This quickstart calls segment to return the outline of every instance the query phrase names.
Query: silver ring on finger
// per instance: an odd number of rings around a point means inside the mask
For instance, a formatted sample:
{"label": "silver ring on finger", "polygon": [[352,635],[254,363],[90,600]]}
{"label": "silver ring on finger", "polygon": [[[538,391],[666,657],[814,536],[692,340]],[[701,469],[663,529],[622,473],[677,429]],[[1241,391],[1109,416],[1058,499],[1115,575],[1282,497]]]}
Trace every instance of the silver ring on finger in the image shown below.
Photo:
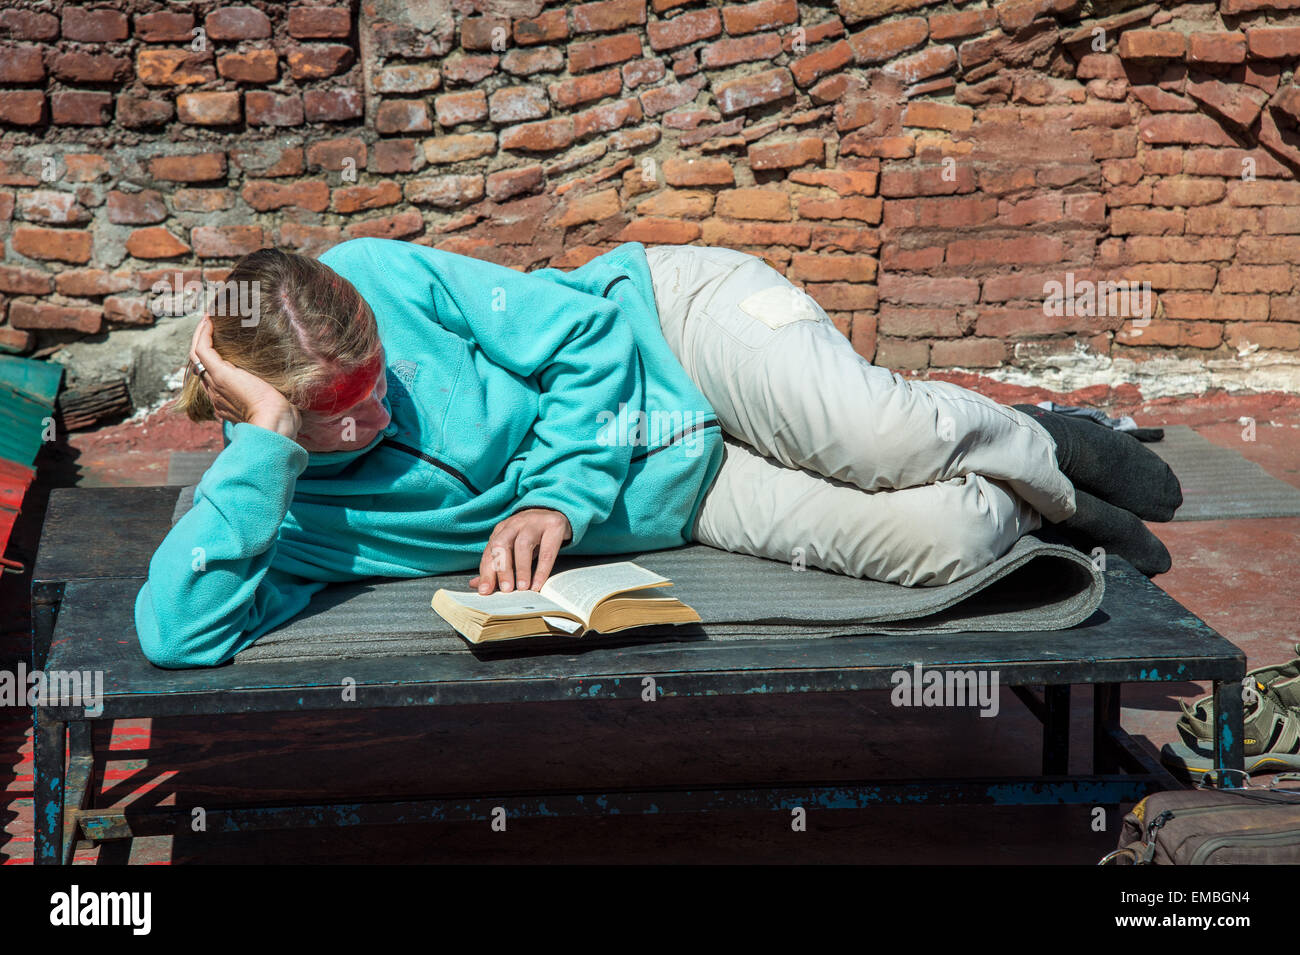
{"label": "silver ring on finger", "polygon": [[196,359],[192,362],[195,373],[201,377],[206,372],[206,368],[200,360]]}

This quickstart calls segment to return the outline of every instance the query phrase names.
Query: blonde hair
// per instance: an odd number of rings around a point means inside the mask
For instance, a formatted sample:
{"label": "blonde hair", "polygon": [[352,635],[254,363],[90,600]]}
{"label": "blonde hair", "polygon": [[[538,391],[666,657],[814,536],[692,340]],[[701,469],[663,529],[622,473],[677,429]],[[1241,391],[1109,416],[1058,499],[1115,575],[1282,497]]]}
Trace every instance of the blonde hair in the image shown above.
{"label": "blonde hair", "polygon": [[[223,359],[271,384],[296,406],[305,402],[313,391],[369,362],[381,345],[372,310],[352,284],[318,261],[303,255],[266,248],[241,257],[226,279],[227,306],[238,293],[242,302],[257,302],[257,315],[241,315],[238,308],[209,309],[214,348]],[[197,422],[215,420],[216,414],[196,374],[188,374],[173,409]]]}

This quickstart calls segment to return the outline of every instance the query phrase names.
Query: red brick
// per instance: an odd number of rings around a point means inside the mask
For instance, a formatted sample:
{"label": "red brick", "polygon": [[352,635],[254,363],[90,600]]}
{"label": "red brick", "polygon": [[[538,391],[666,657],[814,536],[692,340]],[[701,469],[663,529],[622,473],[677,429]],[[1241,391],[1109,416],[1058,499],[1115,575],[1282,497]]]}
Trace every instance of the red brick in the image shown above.
{"label": "red brick", "polygon": [[411,95],[437,89],[441,86],[441,74],[437,68],[422,66],[392,66],[378,72],[374,78],[374,88],[377,93],[388,94]]}
{"label": "red brick", "polygon": [[1257,27],[1246,28],[1246,33],[1249,52],[1252,56],[1267,58],[1287,58],[1300,55],[1300,27],[1255,28]]}
{"label": "red brick", "polygon": [[206,16],[204,23],[206,32],[212,39],[225,40],[260,39],[271,37],[271,23],[265,14],[253,7],[244,6],[219,8]]}
{"label": "red brick", "polygon": [[294,7],[289,10],[287,26],[289,34],[295,38],[306,39],[331,38],[347,38],[351,31],[351,13],[346,7]]}
{"label": "red brick", "polygon": [[[919,82],[946,72],[957,64],[957,52],[954,46],[934,46],[892,62],[884,68],[886,73],[897,77],[904,82],[910,84]],[[920,106],[921,102],[916,102],[912,105]],[[967,107],[955,107],[962,110]]]}
{"label": "red brick", "polygon": [[136,73],[142,83],[153,86],[182,86],[203,84],[215,80],[216,76],[212,63],[213,56],[211,52],[193,52],[187,49],[147,49],[137,52]]}
{"label": "red brick", "polygon": [[881,306],[878,316],[877,327],[880,334],[901,338],[960,337],[970,329],[959,317],[955,308],[910,308],[887,304]]}
{"label": "red brick", "polygon": [[688,159],[672,158],[664,160],[662,168],[667,184],[673,186],[730,185],[734,184],[734,176],[732,164],[724,159]]}
{"label": "red brick", "polygon": [[727,33],[735,36],[773,29],[797,23],[799,18],[798,4],[793,0],[759,0],[759,2],[722,7],[722,15]]}
{"label": "red brick", "polygon": [[484,194],[484,177],[480,175],[444,175],[433,177],[407,180],[404,186],[405,200],[418,205],[431,205],[441,208],[454,208],[480,199]]}
{"label": "red brick", "polygon": [[923,369],[929,365],[929,342],[893,339],[877,338],[875,364],[881,367],[898,371]]}
{"label": "red brick", "polygon": [[254,225],[242,225],[238,226],[196,226],[191,232],[191,241],[196,255],[201,258],[237,258],[264,247],[265,243],[262,227]]}
{"label": "red brick", "polygon": [[1231,266],[1220,271],[1218,291],[1225,293],[1245,293],[1290,292],[1294,286],[1290,267],[1282,264],[1272,266]]}
{"label": "red brick", "polygon": [[242,115],[240,95],[234,92],[203,92],[182,94],[177,97],[177,108],[178,118],[181,122],[192,125],[211,126],[225,126],[239,123]]}
{"label": "red brick", "polygon": [[657,115],[693,102],[706,83],[706,77],[701,75],[692,78],[683,83],[653,88],[639,94],[638,100],[644,113],[652,116]]}
{"label": "red brick", "polygon": [[1244,130],[1253,126],[1269,96],[1263,91],[1251,86],[1236,84],[1227,84],[1213,80],[1187,83],[1187,93],[1215,113]]}
{"label": "red brick", "polygon": [[970,163],[958,163],[954,170],[955,175],[952,179],[945,176],[946,167],[940,164],[907,166],[897,166],[881,171],[880,194],[887,197],[948,195],[973,192],[976,188],[974,174]]}
{"label": "red brick", "polygon": [[502,130],[500,142],[501,148],[528,151],[553,151],[566,148],[575,140],[575,126],[572,118],[565,117],[508,127]]}
{"label": "red brick", "polygon": [[134,33],[136,39],[146,42],[160,43],[165,42],[188,42],[192,40],[195,22],[192,14],[187,13],[158,12],[149,14],[137,15],[134,20]]}
{"label": "red brick", "polygon": [[602,72],[548,84],[548,91],[551,98],[558,106],[567,108],[609,96],[617,96],[622,91],[623,79],[619,70],[614,69]]}
{"label": "red brick", "polygon": [[1124,279],[1136,282],[1148,282],[1155,290],[1200,290],[1207,291],[1213,289],[1216,283],[1218,271],[1213,265],[1189,264],[1144,263],[1127,267],[1124,272]]}
{"label": "red brick", "polygon": [[247,123],[256,126],[274,126],[281,127],[301,125],[306,120],[301,96],[297,94],[281,95],[267,91],[251,90],[244,94],[244,105]]}
{"label": "red brick", "polygon": [[174,208],[179,212],[213,212],[231,208],[234,203],[234,193],[227,189],[183,189],[172,192],[171,197]]}
{"label": "red brick", "polygon": [[869,28],[849,36],[848,41],[858,65],[864,65],[884,62],[923,43],[928,35],[928,26],[924,18],[913,17]]}
{"label": "red brick", "polygon": [[17,329],[78,331],[87,334],[95,334],[100,331],[102,323],[102,309],[95,307],[71,307],[21,302],[12,302],[9,311],[9,324]]}
{"label": "red brick", "polygon": [[700,239],[702,229],[698,224],[673,219],[641,218],[629,222],[615,237],[618,242],[640,242],[646,245],[665,244],[688,244]]}
{"label": "red brick", "polygon": [[[643,111],[636,98],[591,108],[573,116],[575,138],[581,139],[594,133],[607,132],[618,128],[629,122],[639,122],[643,117]],[[629,142],[623,145],[611,136],[610,145],[614,148],[634,148],[658,140],[658,130],[650,129],[651,137],[645,142]]]}
{"label": "red brick", "polygon": [[107,211],[109,222],[116,224],[152,224],[164,221],[169,216],[163,194],[155,190],[144,190],[132,193],[112,190],[107,195]]}
{"label": "red brick", "polygon": [[0,91],[0,123],[25,126],[38,125],[43,122],[46,114],[46,103],[44,94],[38,90],[24,90],[20,91]]}
{"label": "red brick", "polygon": [[817,137],[805,137],[791,142],[770,143],[751,145],[748,149],[748,159],[753,170],[791,169],[811,163],[822,163],[825,159],[825,141]]}
{"label": "red brick", "polygon": [[485,92],[480,89],[461,93],[444,94],[435,99],[435,112],[439,124],[448,127],[468,122],[478,122],[488,116],[488,100]]}
{"label": "red brick", "polygon": [[[878,163],[874,168],[825,170],[819,169],[801,169],[792,171],[789,175],[790,180],[797,183],[828,188],[840,195],[876,195],[878,181]],[[750,147],[750,156],[751,168],[762,168],[754,164],[754,158],[759,147]],[[773,148],[782,148],[782,144],[774,144]]]}
{"label": "red brick", "polygon": [[1264,232],[1268,234],[1300,234],[1300,208],[1265,207],[1262,211],[1261,221]]}
{"label": "red brick", "polygon": [[251,182],[242,187],[241,196],[255,210],[261,212],[275,210],[290,206],[316,212],[323,212],[330,204],[330,189],[324,181],[316,180],[283,184],[264,181]]}
{"label": "red brick", "polygon": [[386,100],[381,102],[375,116],[375,130],[384,135],[397,133],[426,132],[433,130],[433,123],[429,116],[426,103],[422,100]]}
{"label": "red brick", "polygon": [[370,237],[401,239],[420,234],[425,229],[422,215],[414,209],[405,212],[383,217],[350,224],[343,230],[349,238]]}
{"label": "red brick", "polygon": [[722,31],[721,19],[717,8],[709,8],[685,13],[668,20],[651,22],[647,26],[647,32],[651,49],[657,52],[678,48],[699,41],[720,35]]}
{"label": "red brick", "polygon": [[126,241],[126,250],[132,257],[143,259],[159,259],[180,257],[189,253],[190,247],[162,225],[134,230]]}
{"label": "red brick", "polygon": [[1235,64],[1244,62],[1247,50],[1245,34],[1239,31],[1234,32],[1201,32],[1189,34],[1188,62],[1221,63]]}
{"label": "red brick", "polygon": [[1186,233],[1194,235],[1216,235],[1229,236],[1259,231],[1259,215],[1258,210],[1235,208],[1229,206],[1217,205],[1191,208],[1187,213]]}
{"label": "red brick", "polygon": [[90,260],[92,237],[90,231],[53,229],[31,226],[16,226],[13,231],[11,240],[14,250],[25,257],[46,260],[57,260],[81,265]]}
{"label": "red brick", "polygon": [[[1300,259],[1300,236],[1282,235],[1261,236],[1257,235],[1244,235],[1237,242],[1236,264],[1292,264]],[[1218,240],[1227,242],[1232,240]]]}
{"label": "red brick", "polygon": [[562,41],[568,37],[567,13],[566,9],[555,9],[544,12],[535,18],[516,20],[513,27],[513,35],[515,42],[522,46],[534,45]]}
{"label": "red brick", "polygon": [[[489,119],[495,123],[516,123],[542,118],[549,114],[550,106],[546,91],[539,86],[517,86],[502,88],[494,91],[489,99]],[[616,76],[618,71],[608,71]]]}
{"label": "red brick", "polygon": [[822,50],[790,62],[789,67],[799,87],[806,87],[827,74],[834,74],[841,70],[853,60],[853,52],[847,41],[842,40]]}
{"label": "red brick", "polygon": [[339,122],[362,118],[363,113],[361,92],[356,89],[339,88],[326,90],[308,90],[303,93],[304,110],[308,122]]}
{"label": "red brick", "polygon": [[59,35],[59,19],[50,14],[14,9],[0,11],[0,37],[22,40],[53,40]]}
{"label": "red brick", "polygon": [[424,157],[430,164],[442,164],[458,162],[494,154],[497,149],[497,136],[492,133],[468,133],[441,136],[425,140],[423,146]]}
{"label": "red brick", "polygon": [[811,253],[797,253],[792,256],[788,277],[793,281],[830,282],[872,282],[876,279],[878,263],[874,257],[866,255],[831,255]]}
{"label": "red brick", "polygon": [[1267,295],[1227,295],[1199,292],[1165,292],[1160,297],[1166,315],[1169,319],[1198,321],[1267,320],[1269,301]]}
{"label": "red brick", "polygon": [[1153,202],[1158,206],[1199,206],[1219,201],[1226,193],[1226,185],[1219,179],[1180,177],[1158,180],[1154,185]]}
{"label": "red brick", "polygon": [[1184,214],[1175,210],[1155,209],[1143,209],[1132,207],[1125,207],[1111,210],[1110,234],[1115,235],[1142,234],[1150,235],[1179,234],[1183,232],[1185,221]]}
{"label": "red brick", "polygon": [[508,42],[510,25],[508,19],[489,16],[473,16],[462,19],[460,31],[461,45],[462,49],[481,51],[497,49],[504,50]]}
{"label": "red brick", "polygon": [[958,131],[969,130],[973,122],[974,111],[969,107],[940,103],[935,101],[919,100],[909,104],[903,113],[903,125],[907,126]]}
{"label": "red brick", "polygon": [[367,167],[367,147],[363,141],[355,137],[342,137],[313,143],[307,147],[305,156],[307,167],[311,169],[323,169],[333,171],[341,171],[347,167],[357,172]]}
{"label": "red brick", "polygon": [[1021,238],[1001,239],[982,238],[978,239],[957,239],[948,244],[946,262],[952,266],[969,265],[1048,264],[1061,261],[1066,253],[1063,241],[1053,236],[1026,236]]}
{"label": "red brick", "polygon": [[231,52],[221,54],[217,59],[217,70],[222,77],[239,82],[259,84],[274,83],[278,78],[278,58],[275,50],[252,50],[245,52]]}
{"label": "red brick", "polygon": [[103,304],[103,316],[106,321],[131,325],[153,325],[155,317],[146,298],[137,296],[122,296],[115,295],[105,298]]}
{"label": "red brick", "polygon": [[752,74],[714,85],[714,95],[719,108],[724,115],[728,115],[789,97],[795,93],[791,72],[783,67],[772,69]]}
{"label": "red brick", "polygon": [[775,34],[760,34],[760,35],[738,38],[724,38],[709,44],[700,50],[700,62],[705,69],[716,69],[744,62],[775,59],[782,51],[781,39]]}
{"label": "red brick", "polygon": [[[0,49],[0,84],[16,84],[39,83],[45,79],[46,73],[42,48],[34,46],[6,46]],[[88,57],[87,53],[80,56]]]}
{"label": "red brick", "polygon": [[274,237],[275,245],[306,255],[316,257],[343,240],[343,232],[338,226],[315,226],[285,221],[280,223]]}
{"label": "red brick", "polygon": [[784,245],[807,248],[811,241],[811,229],[806,223],[791,223],[743,222],[715,219],[706,219],[700,225],[701,238],[706,245],[720,245],[729,247],[744,246],[762,246]]}
{"label": "red brick", "polygon": [[1218,324],[1195,322],[1182,322],[1158,320],[1152,320],[1140,327],[1127,324],[1124,328],[1116,333],[1115,343],[1129,346],[1217,348],[1221,341],[1221,328]]}
{"label": "red brick", "polygon": [[1264,150],[1258,149],[1251,151],[1235,148],[1222,149],[1192,149],[1185,153],[1185,172],[1192,175],[1214,175],[1239,178],[1252,166],[1255,176],[1266,177],[1288,176],[1292,174]]}
{"label": "red brick", "polygon": [[997,27],[997,12],[993,9],[980,9],[960,12],[932,15],[929,19],[930,35],[932,40],[937,41],[978,35]]}
{"label": "red brick", "polygon": [[788,221],[792,219],[790,195],[778,189],[757,187],[727,190],[718,193],[716,201],[716,214],[732,218],[778,221]]}
{"label": "red brick", "polygon": [[543,185],[545,178],[543,167],[539,164],[533,164],[528,166],[501,170],[488,175],[486,181],[486,195],[495,202],[501,202],[511,198],[538,190]]}
{"label": "red brick", "polygon": [[439,65],[442,78],[449,84],[475,85],[495,72],[501,58],[495,54],[484,56],[467,56],[460,53],[440,61]]}
{"label": "red brick", "polygon": [[0,265],[0,292],[21,295],[45,295],[50,293],[53,287],[50,276],[40,271],[19,266]]}
{"label": "red brick", "polygon": [[62,11],[62,35],[64,40],[98,43],[125,40],[128,36],[128,25],[126,16],[118,11],[107,9],[91,9],[79,7],[65,7]]}
{"label": "red brick", "polygon": [[1139,133],[1144,142],[1152,144],[1176,143],[1181,144],[1199,144],[1217,146],[1236,146],[1235,141],[1209,116],[1198,114],[1193,115],[1167,113],[1144,117],[1139,124]]}
{"label": "red brick", "polygon": [[105,92],[67,91],[50,94],[51,122],[56,125],[100,126],[108,124],[112,117],[114,102],[112,94]]}
{"label": "red brick", "polygon": [[123,93],[118,97],[115,117],[118,124],[128,128],[138,128],[164,124],[172,120],[175,112],[173,104],[166,100],[155,100]]}
{"label": "red brick", "polygon": [[997,367],[1006,359],[1007,347],[1003,342],[993,339],[969,338],[959,340],[934,342],[930,348],[929,361],[930,367]]}
{"label": "red brick", "polygon": [[641,37],[637,34],[629,33],[587,41],[572,43],[568,48],[568,70],[572,73],[580,73],[642,57]]}
{"label": "red brick", "polygon": [[879,292],[882,299],[903,304],[939,306],[972,304],[977,301],[979,293],[979,281],[972,278],[935,278],[924,276],[890,274],[881,275],[878,284]]}
{"label": "red brick", "polygon": [[649,58],[634,61],[623,65],[621,69],[624,84],[630,89],[651,83],[658,82],[665,74],[665,69],[662,61],[656,58]]}
{"label": "red brick", "polygon": [[351,67],[354,57],[352,49],[345,44],[319,44],[290,50],[286,57],[290,72],[294,79],[302,81],[326,78],[344,72]]}
{"label": "red brick", "polygon": [[390,206],[402,201],[402,189],[395,181],[387,180],[371,185],[358,185],[334,189],[329,205],[331,212],[346,214]]}
{"label": "red brick", "polygon": [[76,51],[61,54],[55,58],[53,65],[54,75],[68,83],[101,83],[120,82],[128,78],[131,72],[131,60],[127,57],[122,57]]}
{"label": "red brick", "polygon": [[1186,39],[1183,34],[1167,28],[1167,30],[1128,30],[1122,33],[1117,48],[1118,55],[1126,59],[1182,59],[1186,51]]}
{"label": "red brick", "polygon": [[1252,345],[1257,345],[1265,349],[1276,349],[1290,351],[1300,350],[1300,326],[1271,323],[1229,323],[1224,326],[1224,340],[1231,348],[1238,349]]}
{"label": "red brick", "polygon": [[111,295],[115,292],[124,292],[136,284],[130,272],[106,272],[102,269],[69,269],[68,272],[61,272],[55,276],[55,286],[61,295],[84,296]]}
{"label": "red brick", "polygon": [[598,2],[580,4],[571,8],[575,30],[580,33],[605,32],[647,23],[646,0],[603,0]]}

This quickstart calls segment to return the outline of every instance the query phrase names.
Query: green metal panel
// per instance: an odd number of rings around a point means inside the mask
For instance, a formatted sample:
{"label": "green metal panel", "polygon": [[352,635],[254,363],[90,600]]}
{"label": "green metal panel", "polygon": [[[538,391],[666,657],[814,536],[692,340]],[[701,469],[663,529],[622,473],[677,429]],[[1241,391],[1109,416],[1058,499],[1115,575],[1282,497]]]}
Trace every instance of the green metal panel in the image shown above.
{"label": "green metal panel", "polygon": [[62,377],[62,365],[10,356],[0,356],[0,458],[26,465],[32,465],[41,445],[45,419],[52,417],[55,399]]}

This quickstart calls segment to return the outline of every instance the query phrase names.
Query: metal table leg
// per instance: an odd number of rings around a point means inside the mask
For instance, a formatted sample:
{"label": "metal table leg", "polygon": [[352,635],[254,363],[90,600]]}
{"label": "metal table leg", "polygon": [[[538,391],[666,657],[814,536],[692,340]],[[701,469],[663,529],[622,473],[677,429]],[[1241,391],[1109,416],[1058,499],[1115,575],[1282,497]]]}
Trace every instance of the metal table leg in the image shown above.
{"label": "metal table leg", "polygon": [[36,706],[34,722],[34,794],[33,805],[35,840],[35,864],[54,865],[62,862],[63,827],[64,818],[65,743],[66,723],[42,715],[42,709]]}
{"label": "metal table leg", "polygon": [[1067,685],[1049,685],[1044,687],[1044,704],[1042,772],[1045,776],[1068,775],[1070,714],[1070,698],[1071,686]]}

